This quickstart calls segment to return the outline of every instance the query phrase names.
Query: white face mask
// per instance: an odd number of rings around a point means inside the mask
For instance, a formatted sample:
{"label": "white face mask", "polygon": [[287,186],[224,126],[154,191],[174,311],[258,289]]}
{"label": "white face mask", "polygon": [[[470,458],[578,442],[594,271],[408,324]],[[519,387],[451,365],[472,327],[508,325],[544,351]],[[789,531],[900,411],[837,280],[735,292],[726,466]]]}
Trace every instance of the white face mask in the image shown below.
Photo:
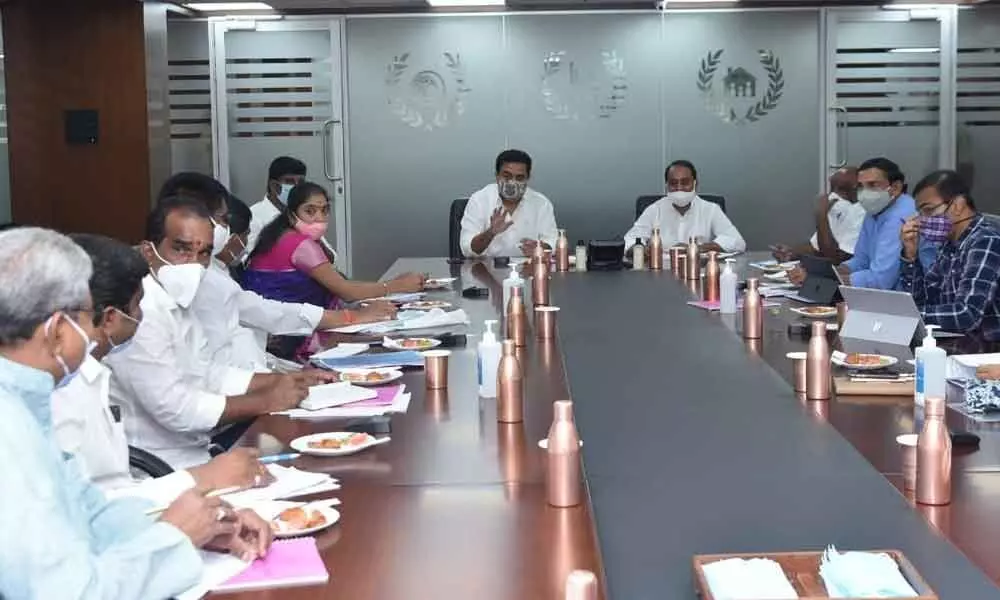
{"label": "white face mask", "polygon": [[213,228],[213,251],[215,256],[217,256],[222,252],[230,237],[230,231],[228,226],[221,225],[212,218]]}
{"label": "white face mask", "polygon": [[839,201],[846,200],[835,192],[831,192],[828,196],[829,203],[831,206]]}
{"label": "white face mask", "polygon": [[281,183],[278,195],[278,199],[283,205],[287,205],[289,195],[291,191],[294,187],[294,185]]}
{"label": "white face mask", "polygon": [[892,196],[888,190],[863,188],[858,193],[858,202],[869,215],[877,215],[883,211],[892,201]]}
{"label": "white face mask", "polygon": [[162,258],[154,245],[150,244],[155,255],[165,264],[153,275],[170,297],[182,308],[189,308],[206,273],[205,267],[198,263],[175,265]]}
{"label": "white face mask", "polygon": [[[56,355],[55,358],[63,371],[64,375],[55,385],[56,390],[69,384],[78,373],[80,366],[70,371],[68,364],[62,356]],[[96,346],[95,342],[91,341],[85,331],[72,319],[67,316],[66,320],[81,337],[85,345],[85,355],[79,360],[79,365],[81,365],[86,358],[93,350]],[[47,334],[55,315],[54,315],[45,323],[45,330]]]}
{"label": "white face mask", "polygon": [[[108,356],[116,354],[123,351],[130,346],[134,339],[134,333],[133,336],[122,342],[116,344],[112,338],[108,334],[108,343],[110,347],[108,352]],[[122,317],[135,323],[137,328],[139,327],[140,321],[116,307],[112,308],[122,316]]]}
{"label": "white face mask", "polygon": [[681,208],[689,206],[696,195],[696,191],[683,191],[680,190],[676,191],[669,191],[667,194],[667,199],[675,206]]}

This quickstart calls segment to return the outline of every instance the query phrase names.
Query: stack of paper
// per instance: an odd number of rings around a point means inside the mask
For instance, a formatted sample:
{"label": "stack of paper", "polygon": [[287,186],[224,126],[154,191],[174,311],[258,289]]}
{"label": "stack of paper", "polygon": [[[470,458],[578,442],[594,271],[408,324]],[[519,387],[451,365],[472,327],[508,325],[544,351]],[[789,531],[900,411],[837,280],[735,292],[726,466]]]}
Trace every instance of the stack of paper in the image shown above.
{"label": "stack of paper", "polygon": [[374,390],[353,385],[349,382],[339,382],[335,383],[311,386],[307,398],[300,403],[300,408],[312,411],[333,407],[376,398],[377,394]]}
{"label": "stack of paper", "polygon": [[265,487],[249,489],[224,495],[222,499],[236,507],[243,508],[252,508],[255,503],[266,500],[273,500],[299,496],[340,489],[339,481],[324,473],[316,473],[300,470],[293,467],[286,467],[274,464],[265,465],[276,481]]}
{"label": "stack of paper", "polygon": [[372,399],[341,406],[312,411],[300,409],[294,409],[280,413],[296,419],[364,418],[396,413],[406,413],[411,399],[411,394],[405,392],[405,384],[396,386],[384,386],[376,388],[377,396]]}
{"label": "stack of paper", "polygon": [[309,358],[314,359],[334,359],[350,357],[370,350],[370,345],[366,343],[340,343],[333,347],[314,354]]}
{"label": "stack of paper", "polygon": [[898,598],[917,597],[917,594],[902,574],[896,561],[886,553],[858,552],[850,552],[840,553],[831,545],[824,553],[819,570],[830,598]]}
{"label": "stack of paper", "polygon": [[362,300],[361,302],[370,302],[380,300],[389,301],[397,303],[405,303],[418,301],[422,299],[426,296],[426,292],[416,292],[412,293],[395,293],[384,296]]}
{"label": "stack of paper", "polygon": [[732,558],[706,564],[702,567],[708,586],[714,598],[718,600],[754,600],[764,598],[772,600],[798,599],[798,595],[788,580],[779,564],[773,560],[761,558],[748,559]]}
{"label": "stack of paper", "polygon": [[399,351],[397,352],[389,352],[359,355],[342,358],[313,358],[311,362],[316,365],[331,370],[354,369],[367,369],[397,367],[423,367],[424,359],[419,352],[411,351]]}
{"label": "stack of paper", "polygon": [[329,581],[329,574],[317,549],[315,537],[298,538],[274,541],[267,555],[249,564],[229,555],[202,552],[204,568],[201,582],[190,590],[177,596],[177,600],[196,600],[209,592],[232,592],[324,584]]}
{"label": "stack of paper", "polygon": [[357,333],[382,334],[394,331],[435,328],[464,324],[469,324],[469,316],[461,309],[448,312],[441,309],[434,309],[429,311],[403,311],[397,314],[397,319],[392,321],[354,325],[338,328],[333,331],[340,333]]}
{"label": "stack of paper", "polygon": [[[709,311],[719,311],[721,308],[721,301],[690,301],[686,304]],[[768,301],[764,301],[761,305],[765,308],[776,307],[780,306],[780,303]],[[737,302],[737,309],[741,310],[743,306],[743,300],[741,297]]]}
{"label": "stack of paper", "polygon": [[1000,354],[988,354],[954,355],[948,357],[946,368],[946,377],[957,379],[975,379],[977,368],[981,366],[988,365],[1000,364]]}

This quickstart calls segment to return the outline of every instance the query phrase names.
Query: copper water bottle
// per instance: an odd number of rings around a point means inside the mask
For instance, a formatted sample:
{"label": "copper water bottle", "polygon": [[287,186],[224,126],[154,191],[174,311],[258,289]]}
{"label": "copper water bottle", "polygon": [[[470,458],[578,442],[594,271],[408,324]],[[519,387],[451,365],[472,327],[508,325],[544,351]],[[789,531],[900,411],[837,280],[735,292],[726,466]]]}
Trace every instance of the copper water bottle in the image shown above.
{"label": "copper water bottle", "polygon": [[526,316],[523,293],[523,288],[519,286],[513,286],[510,291],[511,293],[506,315],[507,333],[506,337],[513,340],[516,346],[522,347],[526,345]]}
{"label": "copper water bottle", "polygon": [[663,252],[662,240],[659,228],[654,227],[648,244],[649,258],[648,266],[650,270],[657,271],[662,270]]}
{"label": "copper water bottle", "polygon": [[581,504],[581,480],[580,439],[574,422],[572,402],[567,400],[554,401],[554,419],[548,433],[547,443],[548,465],[547,490],[548,504],[557,507],[568,507]]}
{"label": "copper water bottle", "polygon": [[718,253],[715,251],[710,251],[708,261],[706,267],[706,274],[703,283],[703,300],[711,302],[718,302],[720,299],[720,270],[718,260]]}
{"label": "copper water bottle", "polygon": [[940,397],[926,397],[924,407],[924,425],[917,441],[917,465],[915,499],[918,503],[930,505],[945,505],[951,502],[951,476],[952,446],[949,432],[945,423],[945,399]]}
{"label": "copper water bottle", "polygon": [[686,265],[686,278],[689,280],[695,280],[699,279],[701,274],[700,253],[696,238],[691,237],[688,242],[686,256],[687,256]]}
{"label": "copper water bottle", "polygon": [[558,272],[567,272],[569,269],[569,252],[568,241],[565,229],[559,229],[555,248],[556,258],[556,264]]}
{"label": "copper water bottle", "polygon": [[522,422],[524,409],[523,396],[523,376],[519,361],[516,355],[516,347],[513,340],[507,339],[502,342],[502,354],[498,369],[498,390],[497,421],[505,423],[515,423]]}
{"label": "copper water bottle", "polygon": [[812,321],[811,329],[812,333],[807,349],[806,368],[806,396],[808,400],[829,400],[831,396],[831,381],[830,350],[827,338],[827,325],[825,321]]}
{"label": "copper water bottle", "polygon": [[598,582],[594,573],[586,570],[574,570],[567,576],[565,591],[565,600],[597,600],[598,596]]}
{"label": "copper water bottle", "polygon": [[543,259],[539,260],[533,262],[532,298],[534,306],[541,306],[548,305],[550,301],[549,292],[549,266],[548,261]]}
{"label": "copper water bottle", "polygon": [[747,290],[744,298],[743,311],[743,335],[744,339],[758,339],[762,338],[763,325],[763,312],[762,301],[758,289],[758,279],[754,278],[747,278]]}

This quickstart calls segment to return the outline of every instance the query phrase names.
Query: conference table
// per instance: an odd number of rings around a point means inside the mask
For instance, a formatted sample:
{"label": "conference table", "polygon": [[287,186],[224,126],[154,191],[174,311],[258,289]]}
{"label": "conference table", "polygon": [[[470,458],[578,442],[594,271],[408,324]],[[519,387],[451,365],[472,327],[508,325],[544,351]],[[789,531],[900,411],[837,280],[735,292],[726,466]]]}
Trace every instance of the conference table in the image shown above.
{"label": "conference table", "polygon": [[[482,262],[450,264],[444,259],[399,259],[384,276],[417,270],[433,277],[458,277],[452,291],[431,293],[466,310],[472,323],[466,347],[452,348],[447,390],[426,391],[422,370],[408,371],[403,380],[413,396],[407,413],[392,416],[388,425],[391,442],[347,458],[299,457],[293,465],[338,476],[344,488],[332,494],[342,500],[341,523],[315,536],[331,578],[325,586],[241,593],[244,598],[487,599],[561,599],[566,575],[575,568],[597,573],[603,599],[695,598],[691,561],[694,554],[821,550],[831,544],[840,549],[901,549],[941,598],[1000,598],[1000,521],[994,506],[1000,499],[1000,435],[951,413],[950,426],[977,431],[983,440],[978,451],[956,450],[952,504],[943,508],[917,505],[904,494],[896,435],[913,431],[913,399],[849,397],[809,403],[794,394],[787,352],[805,350],[806,340],[787,335],[788,322],[800,319],[784,305],[766,311],[764,339],[749,344],[741,338],[741,320],[687,306],[699,288],[664,271],[553,272],[550,285],[553,305],[559,306],[557,340],[537,341],[530,325],[527,346],[518,352],[525,372],[525,418],[522,424],[498,424],[495,401],[478,397],[475,347],[484,320],[499,318],[504,270]],[[537,445],[551,424],[553,400],[572,398],[583,447],[586,501],[577,508],[553,508],[545,500],[545,454]],[[302,435],[344,429],[348,423],[271,416],[258,420],[244,441],[273,450]],[[458,292],[471,285],[490,288],[490,298],[466,299]],[[740,256],[737,268],[752,276],[746,265],[761,255]],[[321,341],[330,344],[353,337],[330,334]]]}

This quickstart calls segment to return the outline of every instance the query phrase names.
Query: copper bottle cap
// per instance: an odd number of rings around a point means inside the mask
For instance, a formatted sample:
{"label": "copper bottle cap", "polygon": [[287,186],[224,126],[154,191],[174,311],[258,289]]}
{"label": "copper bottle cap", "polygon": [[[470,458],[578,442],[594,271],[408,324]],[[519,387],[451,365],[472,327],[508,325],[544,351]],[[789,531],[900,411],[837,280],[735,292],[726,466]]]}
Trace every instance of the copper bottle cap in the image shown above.
{"label": "copper bottle cap", "polygon": [[504,339],[501,344],[502,346],[502,355],[515,356],[516,350],[516,345],[514,340],[510,339]]}
{"label": "copper bottle cap", "polygon": [[568,400],[558,400],[553,403],[554,416],[554,420],[559,421],[572,421],[574,417],[573,414],[573,402]]}
{"label": "copper bottle cap", "polygon": [[935,417],[941,418],[945,417],[946,407],[945,399],[940,397],[925,397],[924,412],[925,418]]}
{"label": "copper bottle cap", "polygon": [[747,278],[746,282],[748,290],[758,290],[758,286],[759,282],[758,278]]}
{"label": "copper bottle cap", "polygon": [[828,329],[826,322],[822,321],[813,321],[811,325],[811,334],[814,336],[819,336],[826,337]]}

